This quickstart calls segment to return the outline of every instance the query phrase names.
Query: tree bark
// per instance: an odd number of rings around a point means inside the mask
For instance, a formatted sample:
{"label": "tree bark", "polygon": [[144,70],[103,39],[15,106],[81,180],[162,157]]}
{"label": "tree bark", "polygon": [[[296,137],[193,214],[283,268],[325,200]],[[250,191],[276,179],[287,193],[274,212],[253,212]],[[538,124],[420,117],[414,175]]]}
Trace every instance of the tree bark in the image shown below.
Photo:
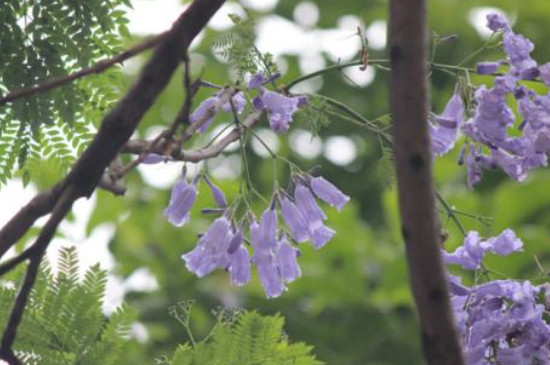
{"label": "tree bark", "polygon": [[435,192],[432,178],[430,142],[427,128],[428,112],[426,5],[426,0],[390,0],[390,27],[389,31],[391,68],[390,85],[390,106],[393,119],[394,148],[395,154],[402,232],[405,243],[409,270],[410,282],[421,326],[423,351],[428,363],[432,365],[463,365],[463,361],[453,314],[450,307],[446,276],[440,253],[441,247],[439,243],[439,224],[435,206]]}

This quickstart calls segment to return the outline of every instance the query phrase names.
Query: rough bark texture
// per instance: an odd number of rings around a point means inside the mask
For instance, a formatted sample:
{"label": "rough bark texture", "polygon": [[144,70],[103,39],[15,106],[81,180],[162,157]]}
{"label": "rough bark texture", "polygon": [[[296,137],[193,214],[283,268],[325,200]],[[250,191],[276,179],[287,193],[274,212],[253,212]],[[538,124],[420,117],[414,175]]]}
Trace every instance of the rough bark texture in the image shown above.
{"label": "rough bark texture", "polygon": [[427,126],[428,111],[427,61],[426,16],[426,0],[390,0],[390,50],[391,70],[390,85],[390,104],[393,121],[394,144],[402,230],[406,248],[411,286],[421,325],[423,350],[428,363],[432,365],[456,365],[463,364],[462,357],[449,300],[445,272],[440,255],[440,245],[438,239],[439,224],[435,208],[435,193],[432,177],[430,144]]}
{"label": "rough bark texture", "polygon": [[18,293],[0,343],[0,358],[12,365],[21,364],[12,348],[29,296],[38,274],[38,266],[59,224],[70,210],[74,202],[81,197],[89,196],[100,182],[106,168],[116,157],[137,127],[142,117],[154,102],[167,83],[185,55],[189,45],[196,35],[202,30],[213,15],[226,0],[195,0],[180,17],[156,49],[152,57],[144,67],[137,81],[103,120],[99,130],[90,144],[65,178],[49,191],[39,194],[12,219],[0,232],[0,254],[5,253],[37,218],[51,211],[52,214],[33,245],[28,258],[29,262],[23,284]]}

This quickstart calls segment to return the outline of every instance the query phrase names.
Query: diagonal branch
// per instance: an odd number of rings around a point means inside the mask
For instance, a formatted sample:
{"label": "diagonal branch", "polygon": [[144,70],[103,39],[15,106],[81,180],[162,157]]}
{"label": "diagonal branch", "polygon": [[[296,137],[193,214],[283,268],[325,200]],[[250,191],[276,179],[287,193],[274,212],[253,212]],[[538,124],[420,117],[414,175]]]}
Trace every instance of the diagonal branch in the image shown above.
{"label": "diagonal branch", "polygon": [[0,242],[2,249],[7,250],[15,243],[14,238],[20,238],[37,218],[52,211],[52,215],[34,245],[36,250],[31,257],[23,285],[18,295],[3,336],[0,357],[12,364],[20,363],[14,355],[12,347],[30,291],[35,281],[39,263],[58,225],[70,209],[73,203],[81,197],[90,196],[100,182],[106,168],[116,157],[120,149],[128,140],[137,127],[140,120],[166,85],[178,66],[190,43],[224,2],[224,0],[195,0],[173,25],[172,29],[157,49],[142,71],[137,81],[109,114],[104,119],[94,139],[75,164],[66,178],[49,191],[41,194],[31,201],[37,204],[39,209],[25,206],[0,232],[8,232],[8,240]]}
{"label": "diagonal branch", "polygon": [[402,230],[405,242],[411,286],[420,321],[424,354],[429,365],[462,365],[463,361],[448,294],[446,275],[440,255],[439,228],[435,204],[435,190],[432,178],[430,142],[427,128],[428,110],[426,12],[426,0],[390,0],[390,51],[391,65],[390,88],[390,107],[393,118],[394,146]]}

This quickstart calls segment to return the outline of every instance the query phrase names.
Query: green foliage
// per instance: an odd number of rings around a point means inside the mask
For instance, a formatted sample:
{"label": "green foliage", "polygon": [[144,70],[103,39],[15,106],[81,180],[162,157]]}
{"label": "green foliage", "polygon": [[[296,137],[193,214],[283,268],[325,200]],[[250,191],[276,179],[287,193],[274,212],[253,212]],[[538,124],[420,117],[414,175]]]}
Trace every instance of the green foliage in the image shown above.
{"label": "green foliage", "polygon": [[235,25],[232,31],[220,35],[214,43],[214,48],[220,56],[228,62],[236,67],[240,79],[242,80],[246,74],[255,74],[261,70],[266,74],[270,75],[277,72],[277,66],[273,59],[273,56],[269,53],[263,53],[255,46],[255,23],[253,18],[249,15],[246,20],[235,14],[230,14],[229,17]]}
{"label": "green foliage", "polygon": [[[287,336],[283,332],[284,320],[280,315],[270,316],[262,316],[255,312],[236,312],[232,310],[221,310],[216,313],[217,320],[211,333],[200,343],[183,344],[178,347],[171,359],[158,359],[156,364],[177,365],[277,365],[281,364],[290,365],[322,365],[311,353],[312,347],[302,343],[289,343]],[[187,309],[186,319],[189,314]]]}
{"label": "green foliage", "polygon": [[[96,61],[119,51],[121,47],[119,34],[128,34],[123,6],[130,6],[129,0],[89,0],[85,1],[55,0],[40,1],[34,0],[10,0],[0,2],[0,94],[5,95],[16,90],[25,89],[52,79],[64,76],[81,68],[90,66]],[[48,92],[17,100],[0,108],[0,185],[11,179],[18,166],[25,180],[29,179],[34,164],[41,159],[55,159],[65,171],[90,138],[88,127],[99,119],[92,112],[107,107],[114,101],[113,92],[105,93],[105,82],[112,88],[121,83],[122,75],[119,69],[103,75],[94,76],[87,80],[70,83]]]}
{"label": "green foliage", "polygon": [[[80,278],[77,253],[75,247],[61,249],[57,274],[53,273],[50,267],[44,262],[28,303],[14,346],[15,352],[25,364],[57,365],[64,364],[115,364],[119,362],[123,347],[127,341],[127,335],[134,316],[125,306],[121,307],[107,318],[102,312],[107,273],[96,265],[88,269],[83,279]],[[22,281],[23,270],[17,270],[1,282],[0,291],[0,326],[4,327],[8,319],[12,304],[17,293],[16,289]]]}
{"label": "green foliage", "polygon": [[298,122],[307,126],[314,135],[318,134],[321,128],[329,126],[331,122],[330,114],[336,112],[333,106],[332,106],[324,99],[315,95],[308,95],[308,103],[299,109],[295,114],[294,119]]}

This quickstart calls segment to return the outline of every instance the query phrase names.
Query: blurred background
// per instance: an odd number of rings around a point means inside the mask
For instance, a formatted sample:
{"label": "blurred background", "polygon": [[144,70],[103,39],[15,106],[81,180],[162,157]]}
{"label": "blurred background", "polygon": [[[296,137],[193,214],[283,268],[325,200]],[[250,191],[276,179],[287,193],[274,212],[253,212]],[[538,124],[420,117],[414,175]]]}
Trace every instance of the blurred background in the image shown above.
{"label": "blurred background", "polygon": [[[264,120],[257,133],[273,150],[297,163],[305,170],[318,166],[322,175],[334,183],[353,199],[341,214],[328,208],[329,225],[338,232],[332,241],[319,252],[304,245],[300,259],[303,275],[280,298],[267,300],[256,278],[243,289],[229,286],[227,274],[219,271],[200,280],[186,270],[180,256],[191,250],[213,217],[200,215],[200,209],[214,204],[203,186],[189,225],[175,229],[163,216],[171,188],[182,167],[176,163],[142,166],[127,178],[128,192],[122,199],[100,190],[88,201],[79,201],[69,221],[64,223],[48,255],[54,259],[59,246],[76,244],[85,266],[98,261],[112,272],[105,312],[111,311],[124,300],[139,312],[139,321],[133,328],[134,341],[126,353],[126,363],[151,364],[159,355],[172,353],[177,345],[188,340],[182,326],[168,314],[169,307],[180,301],[195,299],[192,324],[197,338],[205,335],[212,324],[211,310],[219,306],[241,307],[265,314],[280,313],[286,318],[286,330],[291,339],[313,344],[318,358],[329,364],[347,365],[422,364],[417,323],[414,315],[399,230],[395,188],[386,186],[388,178],[377,139],[366,130],[337,119],[312,134],[309,122],[296,119],[287,135],[275,135]],[[357,29],[368,36],[370,59],[386,59],[387,1],[323,0],[246,0],[228,2],[194,43],[190,55],[193,75],[221,85],[235,80],[235,73],[213,49],[213,42],[232,27],[229,12],[256,18],[257,46],[263,52],[272,52],[282,73],[281,83],[287,83],[299,76],[333,64],[357,59],[362,44]],[[478,230],[485,236],[496,235],[509,226],[525,241],[525,252],[507,258],[489,259],[488,266],[511,277],[530,278],[540,274],[534,254],[544,269],[550,269],[550,173],[544,169],[531,174],[527,181],[519,185],[500,172],[488,173],[474,192],[466,188],[465,169],[455,163],[460,150],[460,142],[450,155],[436,161],[435,172],[438,191],[459,210],[495,219],[491,225],[484,224],[477,219],[459,216],[465,228]],[[546,45],[549,30],[550,6],[547,0],[440,0],[429,2],[429,31],[439,36],[458,35],[454,40],[439,44],[435,53],[435,62],[455,65],[483,45],[489,34],[485,28],[485,15],[494,10],[503,12],[512,20],[515,31],[528,37],[537,45],[533,57],[542,64],[550,59],[550,49]],[[364,72],[355,67],[313,79],[294,88],[292,92],[317,93],[339,100],[371,120],[388,113],[387,71],[370,67]],[[135,0],[129,13],[131,38],[127,39],[129,47],[148,35],[165,31],[186,5],[176,0]],[[137,137],[150,137],[172,122],[184,99],[181,69],[141,124]],[[206,168],[230,198],[237,193],[242,167],[238,144],[221,156],[208,162]],[[51,185],[59,176],[47,169],[24,190],[18,180],[0,190],[0,201],[14,202],[1,208],[0,223],[4,222],[37,190]],[[274,162],[261,144],[253,140],[246,147],[254,185],[268,197],[273,186]],[[456,79],[453,75],[434,71],[431,75],[432,110],[439,114],[452,94]],[[446,247],[453,250],[463,237],[441,209],[442,225],[449,235]],[[131,84],[149,53],[124,63],[125,87]],[[211,133],[186,147],[202,146],[229,121],[219,116]],[[503,57],[497,49],[480,55],[474,60],[496,60]],[[288,172],[280,163],[274,167],[278,178],[285,186]],[[195,106],[212,92],[203,89],[194,101]],[[490,83],[492,79],[473,77],[472,83]],[[253,206],[258,214],[266,207],[260,200]],[[191,174],[202,166],[189,167]]]}

